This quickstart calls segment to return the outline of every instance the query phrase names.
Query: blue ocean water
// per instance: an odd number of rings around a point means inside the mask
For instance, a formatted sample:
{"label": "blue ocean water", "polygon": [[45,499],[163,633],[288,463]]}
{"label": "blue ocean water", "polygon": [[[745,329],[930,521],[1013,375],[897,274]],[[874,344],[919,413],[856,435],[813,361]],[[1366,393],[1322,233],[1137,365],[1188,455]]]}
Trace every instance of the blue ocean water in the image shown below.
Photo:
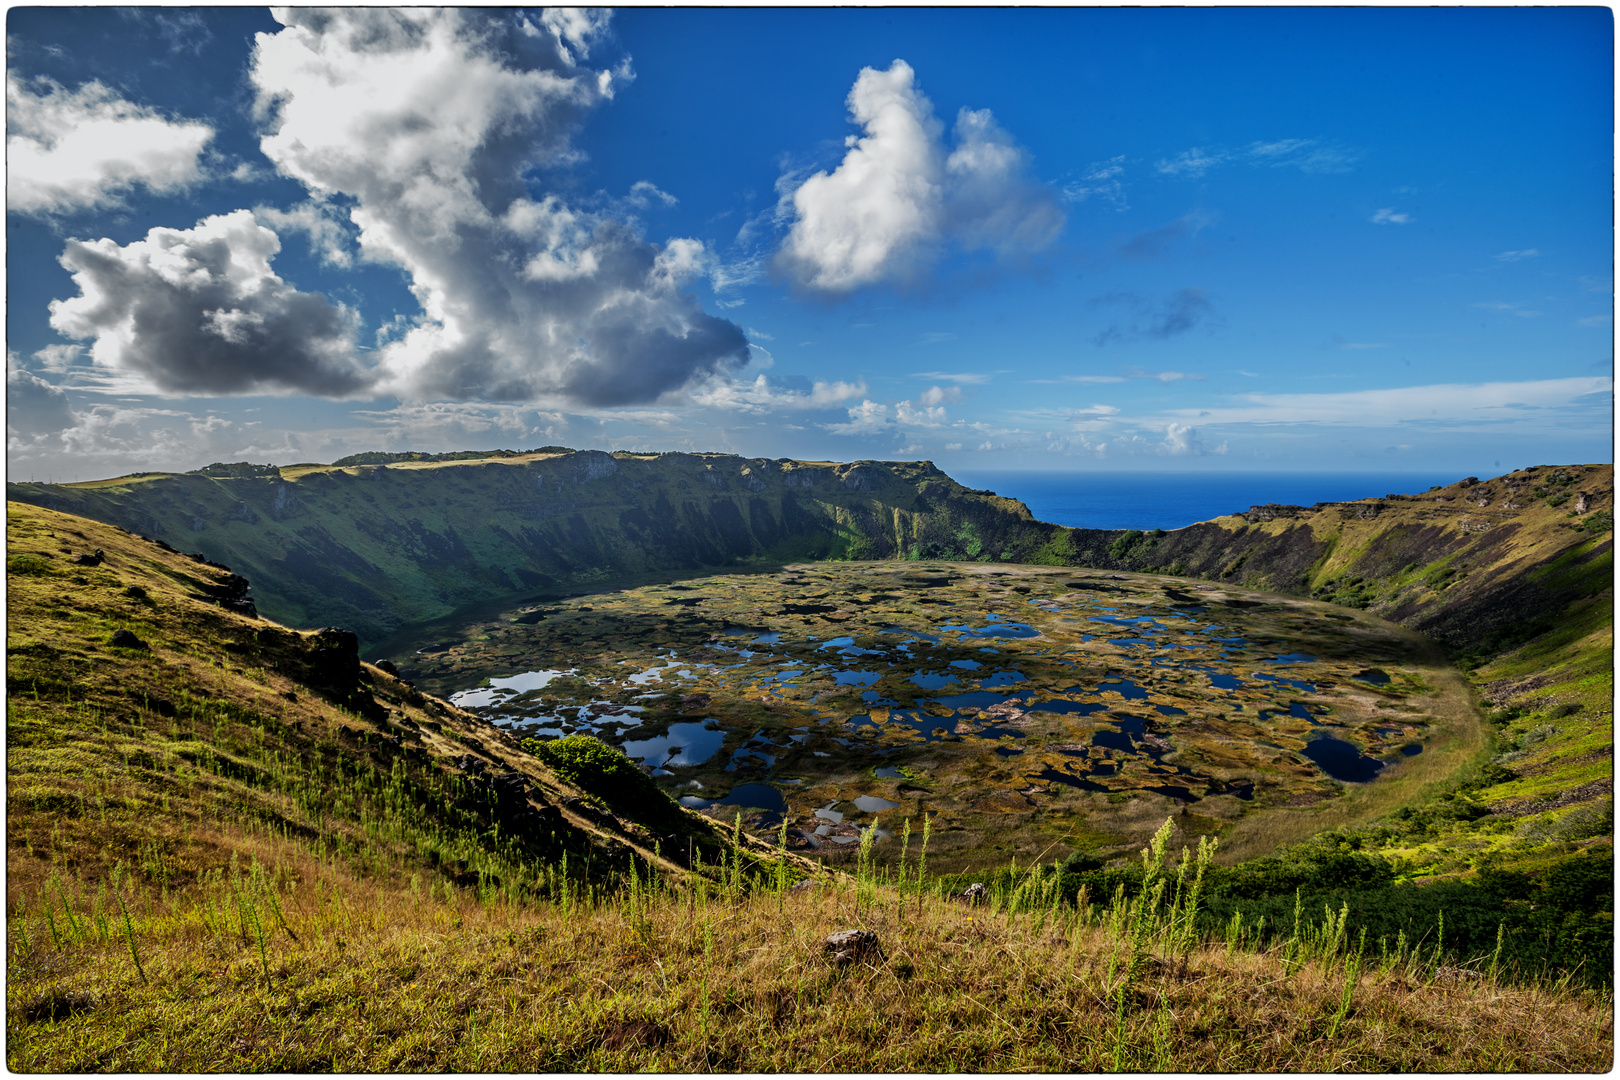
{"label": "blue ocean water", "polygon": [[969,488],[986,489],[1024,502],[1037,520],[1074,527],[1113,529],[1174,529],[1222,515],[1246,511],[1252,504],[1279,503],[1309,506],[1316,502],[1343,501],[1397,494],[1420,494],[1432,486],[1454,483],[1463,476],[1453,473],[1220,473],[1101,472],[1067,473],[1039,471],[1003,472],[953,471],[950,475]]}

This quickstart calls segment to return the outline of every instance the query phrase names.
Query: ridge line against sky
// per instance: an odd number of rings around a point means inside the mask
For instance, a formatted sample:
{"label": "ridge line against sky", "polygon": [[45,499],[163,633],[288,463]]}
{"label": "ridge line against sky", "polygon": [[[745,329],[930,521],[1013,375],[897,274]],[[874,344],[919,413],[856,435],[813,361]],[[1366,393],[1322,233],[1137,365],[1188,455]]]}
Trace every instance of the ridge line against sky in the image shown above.
{"label": "ridge line against sky", "polygon": [[1608,8],[972,9],[474,9],[11,8],[7,24],[8,464],[10,473],[56,478],[197,467],[212,460],[327,461],[358,451],[556,444],[603,449],[710,450],[808,459],[929,458],[947,469],[1458,471],[1487,475],[1539,462],[1612,460],[1613,16]]}

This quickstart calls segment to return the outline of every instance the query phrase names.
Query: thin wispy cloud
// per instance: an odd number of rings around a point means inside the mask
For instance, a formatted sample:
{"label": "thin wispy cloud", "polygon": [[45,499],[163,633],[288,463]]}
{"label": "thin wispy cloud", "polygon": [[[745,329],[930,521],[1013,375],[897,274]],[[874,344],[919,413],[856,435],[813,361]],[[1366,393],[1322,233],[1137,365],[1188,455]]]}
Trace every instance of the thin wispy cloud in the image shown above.
{"label": "thin wispy cloud", "polygon": [[1156,171],[1162,175],[1178,177],[1184,176],[1194,178],[1202,177],[1208,170],[1229,160],[1229,155],[1219,151],[1208,153],[1195,147],[1168,159],[1162,159],[1156,163]]}
{"label": "thin wispy cloud", "polygon": [[1127,378],[1152,380],[1166,383],[1186,380],[1203,381],[1206,377],[1201,374],[1168,370],[1156,372],[1151,372],[1138,368],[1132,368],[1128,374]]}
{"label": "thin wispy cloud", "polygon": [[1153,372],[1137,367],[1123,368],[1121,374],[1085,374],[1061,376],[1055,379],[1037,379],[1024,381],[1033,384],[1116,384],[1134,380],[1148,380],[1166,383],[1188,380],[1193,381],[1204,381],[1206,377],[1202,374],[1168,370]]}
{"label": "thin wispy cloud", "polygon": [[1393,208],[1380,208],[1368,219],[1374,224],[1390,224],[1405,225],[1415,219],[1409,213],[1397,211]]}
{"label": "thin wispy cloud", "polygon": [[1350,171],[1361,155],[1359,151],[1339,144],[1316,138],[1304,139],[1295,138],[1253,142],[1239,149],[1207,149],[1195,147],[1159,160],[1154,167],[1160,175],[1199,179],[1212,169],[1226,165],[1266,166],[1280,168],[1294,168],[1307,173],[1337,173]]}
{"label": "thin wispy cloud", "polygon": [[1534,248],[1521,250],[1505,251],[1493,256],[1497,261],[1506,262],[1514,262],[1539,256],[1540,252]]}
{"label": "thin wispy cloud", "polygon": [[922,379],[945,382],[950,382],[960,385],[981,385],[989,382],[995,373],[967,372],[913,372],[910,377]]}
{"label": "thin wispy cloud", "polygon": [[1528,425],[1552,428],[1568,411],[1585,411],[1601,418],[1612,403],[1613,379],[1604,376],[1511,382],[1490,382],[1474,384],[1442,384],[1311,394],[1250,393],[1237,396],[1237,404],[1166,410],[1169,416],[1199,418],[1207,424],[1316,425],[1383,427],[1409,424],[1499,428]]}
{"label": "thin wispy cloud", "polygon": [[1144,260],[1158,257],[1166,253],[1171,246],[1181,239],[1195,237],[1201,231],[1214,223],[1216,215],[1200,210],[1195,210],[1164,225],[1137,233],[1119,245],[1119,254],[1127,259]]}
{"label": "thin wispy cloud", "polygon": [[1479,309],[1497,311],[1523,318],[1529,318],[1540,317],[1542,311],[1530,309],[1517,302],[1492,301],[1490,302],[1478,302],[1471,306]]}
{"label": "thin wispy cloud", "polygon": [[1120,155],[1104,161],[1092,163],[1078,180],[1065,183],[1061,189],[1061,195],[1066,202],[1081,203],[1093,198],[1106,201],[1118,212],[1127,211],[1129,207],[1124,191],[1123,180],[1125,156]]}

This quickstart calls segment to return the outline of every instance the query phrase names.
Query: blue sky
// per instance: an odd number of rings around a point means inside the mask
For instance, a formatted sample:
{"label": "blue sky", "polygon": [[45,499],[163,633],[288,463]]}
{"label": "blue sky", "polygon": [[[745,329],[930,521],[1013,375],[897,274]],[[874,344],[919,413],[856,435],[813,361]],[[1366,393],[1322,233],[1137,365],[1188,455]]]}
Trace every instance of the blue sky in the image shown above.
{"label": "blue sky", "polygon": [[353,9],[330,16],[251,9],[12,8],[8,17],[8,462],[12,478],[81,478],[226,460],[327,461],[362,450],[569,447],[719,451],[811,459],[928,458],[948,469],[1454,471],[1484,476],[1535,463],[1611,460],[1613,19],[1609,8],[639,10],[581,12]]}

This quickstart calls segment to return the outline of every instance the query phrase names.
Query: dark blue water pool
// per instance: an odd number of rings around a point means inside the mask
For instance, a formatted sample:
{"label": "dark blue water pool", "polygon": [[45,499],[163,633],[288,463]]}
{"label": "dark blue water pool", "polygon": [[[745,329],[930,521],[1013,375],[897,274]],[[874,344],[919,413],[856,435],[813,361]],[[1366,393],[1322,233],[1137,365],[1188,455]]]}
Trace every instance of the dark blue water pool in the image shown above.
{"label": "dark blue water pool", "polygon": [[1362,753],[1360,749],[1348,742],[1329,736],[1320,736],[1309,741],[1301,753],[1314,762],[1330,777],[1347,783],[1364,783],[1373,780],[1383,768],[1383,762]]}

